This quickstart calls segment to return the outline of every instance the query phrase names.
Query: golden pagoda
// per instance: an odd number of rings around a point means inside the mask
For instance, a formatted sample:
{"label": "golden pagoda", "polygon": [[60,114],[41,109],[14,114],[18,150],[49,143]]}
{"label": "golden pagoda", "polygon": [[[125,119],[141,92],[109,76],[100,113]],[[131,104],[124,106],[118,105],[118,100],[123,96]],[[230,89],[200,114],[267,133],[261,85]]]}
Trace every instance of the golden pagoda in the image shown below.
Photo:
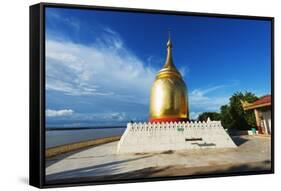
{"label": "golden pagoda", "polygon": [[165,64],[161,70],[157,74],[154,82],[151,89],[150,102],[150,117],[149,122],[166,122],[185,121],[189,119],[189,114],[187,93],[187,89],[182,77],[180,73],[175,66],[173,62],[172,55],[172,42],[169,34],[169,39],[167,43],[167,56]]}

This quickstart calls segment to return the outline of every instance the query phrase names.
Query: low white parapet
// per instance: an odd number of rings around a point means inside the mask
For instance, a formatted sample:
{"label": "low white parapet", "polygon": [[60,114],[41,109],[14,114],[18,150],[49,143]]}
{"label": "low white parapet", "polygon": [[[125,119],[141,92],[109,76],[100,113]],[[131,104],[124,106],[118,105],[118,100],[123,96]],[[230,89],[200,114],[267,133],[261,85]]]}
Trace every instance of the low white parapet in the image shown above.
{"label": "low white parapet", "polygon": [[120,140],[117,147],[117,153],[137,153],[158,152],[172,150],[197,149],[212,148],[235,148],[236,146],[230,137],[227,133],[222,126],[220,121],[212,121],[208,120],[207,122],[186,122],[154,123],[128,123],[127,127]]}

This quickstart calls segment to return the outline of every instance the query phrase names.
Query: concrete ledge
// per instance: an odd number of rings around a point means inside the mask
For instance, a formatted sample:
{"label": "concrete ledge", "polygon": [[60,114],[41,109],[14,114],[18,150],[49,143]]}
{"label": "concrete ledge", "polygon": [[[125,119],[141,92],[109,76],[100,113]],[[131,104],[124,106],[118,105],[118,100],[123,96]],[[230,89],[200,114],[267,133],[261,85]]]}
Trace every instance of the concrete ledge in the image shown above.
{"label": "concrete ledge", "polygon": [[93,146],[97,146],[103,144],[112,142],[120,140],[121,136],[114,136],[112,137],[108,137],[92,140],[78,142],[64,145],[53,147],[49,148],[45,150],[45,158],[49,158],[62,154],[73,151],[88,147]]}

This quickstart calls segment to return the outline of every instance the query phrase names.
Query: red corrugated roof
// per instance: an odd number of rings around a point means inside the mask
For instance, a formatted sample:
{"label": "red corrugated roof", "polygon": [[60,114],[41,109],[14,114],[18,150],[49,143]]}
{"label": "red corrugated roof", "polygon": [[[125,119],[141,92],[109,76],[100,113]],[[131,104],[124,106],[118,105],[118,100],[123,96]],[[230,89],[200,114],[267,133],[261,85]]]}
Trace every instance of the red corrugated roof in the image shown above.
{"label": "red corrugated roof", "polygon": [[269,103],[271,103],[271,95],[268,95],[264,96],[252,103],[251,102],[252,107],[254,105],[259,105]]}

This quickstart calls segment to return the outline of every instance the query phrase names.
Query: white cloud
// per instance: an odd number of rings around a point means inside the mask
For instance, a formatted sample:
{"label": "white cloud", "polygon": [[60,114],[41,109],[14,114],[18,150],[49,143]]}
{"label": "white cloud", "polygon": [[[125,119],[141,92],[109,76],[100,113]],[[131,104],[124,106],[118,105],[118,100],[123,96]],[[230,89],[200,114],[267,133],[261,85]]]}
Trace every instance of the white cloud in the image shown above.
{"label": "white cloud", "polygon": [[199,115],[201,112],[190,112],[190,118],[193,119],[197,119]]}
{"label": "white cloud", "polygon": [[115,112],[117,113],[112,113],[108,115],[104,116],[104,119],[107,119],[121,121],[128,120],[128,116],[124,113],[120,112],[122,113],[118,112]]}
{"label": "white cloud", "polygon": [[67,116],[71,116],[74,112],[74,111],[70,109],[66,109],[58,110],[47,109],[46,112],[46,116],[49,117],[58,117]]}
{"label": "white cloud", "polygon": [[190,69],[188,67],[184,66],[183,66],[179,68],[179,71],[183,77],[186,77],[184,76],[190,72]]}
{"label": "white cloud", "polygon": [[88,46],[67,41],[58,41],[50,39],[46,40],[46,58],[47,62],[46,66],[47,72],[46,85],[46,89],[49,90],[59,91],[68,95],[100,95],[104,96],[108,95],[115,96],[115,98],[126,100],[132,100],[144,103],[147,102],[149,95],[149,90],[154,78],[156,71],[154,68],[145,66],[145,64],[131,52],[125,48],[123,43],[119,36],[115,32],[108,28],[106,28],[104,34],[93,44]]}
{"label": "white cloud", "polygon": [[47,123],[49,127],[54,126],[85,126],[90,126],[94,125],[94,126],[115,125],[124,125],[129,121],[134,120],[138,121],[142,121],[142,119],[141,118],[137,118],[130,116],[124,112],[117,112],[95,113],[83,113],[73,112],[70,114],[66,115],[62,115],[62,113],[67,113],[60,110],[58,111],[54,110],[50,110],[45,112],[49,114],[49,117],[47,117]]}
{"label": "white cloud", "polygon": [[75,113],[75,115],[73,115],[71,119],[78,119],[82,121],[85,120],[87,120],[92,121],[90,120],[97,121],[113,121],[111,120],[118,121],[122,121],[130,119],[128,118],[130,117],[125,114],[127,113],[121,112],[109,112],[105,113],[96,114],[90,113]]}
{"label": "white cloud", "polygon": [[79,21],[73,17],[63,17],[59,14],[57,12],[51,11],[47,11],[48,18],[56,19],[56,20],[61,22],[61,23],[70,27],[75,30],[80,30],[80,21]]}
{"label": "white cloud", "polygon": [[192,91],[191,92],[189,96],[189,101],[191,108],[197,111],[199,111],[198,110],[203,112],[206,111],[219,111],[220,107],[223,105],[228,103],[229,96],[211,96],[207,94],[220,90],[229,86],[223,85],[217,85],[219,86],[215,86],[205,89],[195,89]]}

